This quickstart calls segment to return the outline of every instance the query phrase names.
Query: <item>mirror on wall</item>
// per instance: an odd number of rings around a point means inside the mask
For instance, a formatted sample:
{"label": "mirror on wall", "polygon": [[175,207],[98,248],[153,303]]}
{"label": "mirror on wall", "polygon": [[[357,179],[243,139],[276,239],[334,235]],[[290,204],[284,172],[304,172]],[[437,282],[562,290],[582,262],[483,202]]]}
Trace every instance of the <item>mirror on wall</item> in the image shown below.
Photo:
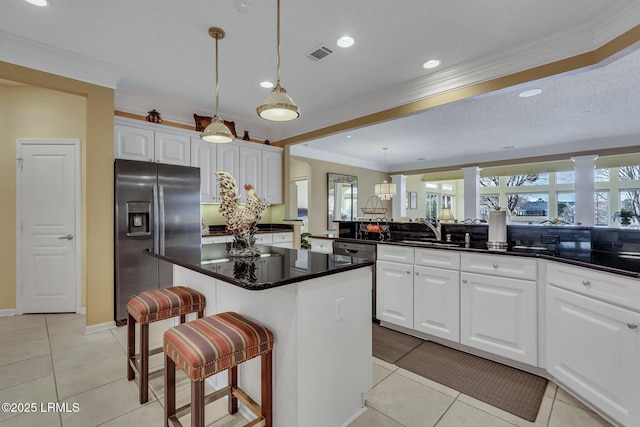
{"label": "mirror on wall", "polygon": [[357,191],[358,185],[357,176],[331,173],[327,173],[328,204],[328,211],[327,230],[337,230],[337,224],[333,221],[340,221],[355,220],[357,216]]}

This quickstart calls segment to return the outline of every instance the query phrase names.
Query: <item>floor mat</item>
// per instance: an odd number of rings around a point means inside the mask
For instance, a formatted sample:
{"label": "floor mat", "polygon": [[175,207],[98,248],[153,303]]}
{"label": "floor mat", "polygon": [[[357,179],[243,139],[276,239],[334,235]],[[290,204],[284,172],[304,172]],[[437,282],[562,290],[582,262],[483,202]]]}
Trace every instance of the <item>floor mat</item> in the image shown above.
{"label": "floor mat", "polygon": [[373,356],[384,361],[394,364],[402,357],[422,343],[423,340],[412,336],[389,329],[373,323]]}
{"label": "floor mat", "polygon": [[529,421],[535,421],[547,384],[547,380],[529,373],[429,341],[424,341],[397,361],[396,365],[414,373],[442,384]]}

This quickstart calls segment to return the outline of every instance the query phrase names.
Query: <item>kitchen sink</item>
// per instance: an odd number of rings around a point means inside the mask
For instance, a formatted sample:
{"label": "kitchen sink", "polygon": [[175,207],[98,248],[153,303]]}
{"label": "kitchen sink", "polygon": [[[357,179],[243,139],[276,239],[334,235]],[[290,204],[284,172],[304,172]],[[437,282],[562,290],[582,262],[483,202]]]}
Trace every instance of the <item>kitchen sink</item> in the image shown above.
{"label": "kitchen sink", "polygon": [[460,243],[449,242],[431,241],[409,240],[402,240],[398,242],[407,244],[416,245],[435,247],[460,247]]}

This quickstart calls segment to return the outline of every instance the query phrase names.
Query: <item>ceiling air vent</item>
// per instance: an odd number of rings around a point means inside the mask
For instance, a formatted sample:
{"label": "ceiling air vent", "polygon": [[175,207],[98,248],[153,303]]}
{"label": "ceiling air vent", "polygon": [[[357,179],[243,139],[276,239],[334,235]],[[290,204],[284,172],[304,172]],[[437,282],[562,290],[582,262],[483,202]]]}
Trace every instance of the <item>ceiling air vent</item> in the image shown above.
{"label": "ceiling air vent", "polygon": [[309,58],[315,61],[318,61],[333,53],[333,51],[327,47],[325,46],[320,46],[307,55],[308,57]]}

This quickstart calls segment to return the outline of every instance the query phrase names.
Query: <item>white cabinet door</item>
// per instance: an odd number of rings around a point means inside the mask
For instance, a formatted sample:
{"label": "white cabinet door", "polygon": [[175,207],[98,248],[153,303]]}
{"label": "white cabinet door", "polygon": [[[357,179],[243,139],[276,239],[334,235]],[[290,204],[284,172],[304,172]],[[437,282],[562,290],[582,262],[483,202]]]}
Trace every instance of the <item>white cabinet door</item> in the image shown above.
{"label": "white cabinet door", "polygon": [[246,191],[243,186],[246,184],[251,184],[255,189],[258,196],[264,198],[263,194],[262,177],[262,161],[261,159],[262,151],[259,149],[247,147],[240,147],[240,173],[239,186],[240,202],[246,202]]}
{"label": "white cabinet door", "polygon": [[188,166],[190,165],[190,153],[191,139],[187,136],[155,131],[155,141],[154,139],[155,160],[161,163]]}
{"label": "white cabinet door", "polygon": [[216,163],[216,168],[211,172],[220,171],[225,171],[231,174],[236,180],[240,180],[239,170],[240,172],[240,165],[239,146],[232,144],[215,144],[217,152]]}
{"label": "white cabinet door", "polygon": [[262,180],[263,184],[261,197],[263,197],[269,204],[282,204],[283,195],[282,182],[282,152],[262,151]]}
{"label": "white cabinet door", "polygon": [[460,292],[459,283],[460,271],[426,267],[415,265],[414,270],[414,326],[415,330],[453,341],[458,342],[460,338],[459,305]]}
{"label": "white cabinet door", "polygon": [[293,232],[282,232],[278,233],[272,233],[273,242],[273,246],[278,247],[289,248],[293,248]]}
{"label": "white cabinet door", "polygon": [[638,361],[640,354],[640,314],[616,306],[548,285],[546,289],[546,304],[547,370],[569,388],[622,425],[627,426],[640,426],[640,365]]}
{"label": "white cabinet door", "polygon": [[537,366],[537,291],[536,282],[516,279],[462,272],[460,276],[460,327],[461,331],[460,342],[469,346],[531,365]]}
{"label": "white cabinet door", "polygon": [[381,321],[390,323],[412,329],[413,327],[413,303],[414,299],[413,274],[413,265],[404,264],[384,261],[377,261],[376,276],[377,305],[376,309],[377,313],[377,318]]}
{"label": "white cabinet door", "polygon": [[213,173],[216,163],[216,145],[203,141],[198,138],[191,138],[191,166],[200,167],[201,185],[201,203],[214,203],[219,202],[217,195],[218,195],[216,178]]}
{"label": "white cabinet door", "polygon": [[155,161],[154,152],[154,132],[151,130],[119,125],[115,125],[114,130],[114,152],[115,158],[143,161]]}

